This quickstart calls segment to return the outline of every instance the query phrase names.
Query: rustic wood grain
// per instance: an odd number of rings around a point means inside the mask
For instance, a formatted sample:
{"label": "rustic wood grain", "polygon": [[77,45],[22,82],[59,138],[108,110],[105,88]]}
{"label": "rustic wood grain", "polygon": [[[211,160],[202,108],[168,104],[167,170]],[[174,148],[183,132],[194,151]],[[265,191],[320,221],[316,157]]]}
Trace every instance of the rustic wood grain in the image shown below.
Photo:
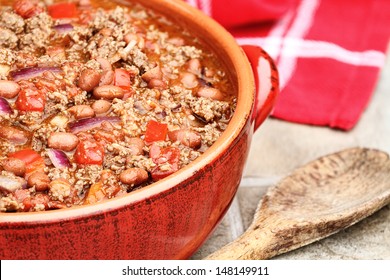
{"label": "rustic wood grain", "polygon": [[210,255],[205,259],[267,259],[311,243],[335,233],[354,224],[375,212],[390,202],[390,164],[389,155],[379,150],[363,148],[353,148],[320,158],[298,169],[269,190],[260,202],[253,221],[247,231],[236,240]]}

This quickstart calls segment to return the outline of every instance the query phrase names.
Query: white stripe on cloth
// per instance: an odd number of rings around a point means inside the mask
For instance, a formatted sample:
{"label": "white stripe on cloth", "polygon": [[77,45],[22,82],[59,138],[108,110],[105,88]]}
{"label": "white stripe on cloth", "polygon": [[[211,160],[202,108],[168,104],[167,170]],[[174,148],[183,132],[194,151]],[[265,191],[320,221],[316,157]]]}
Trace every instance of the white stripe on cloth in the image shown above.
{"label": "white stripe on cloth", "polygon": [[[266,38],[264,38],[264,42],[262,43],[263,49],[267,51],[270,56],[276,60],[279,56],[282,49],[282,40],[277,40],[279,41],[274,40],[274,38],[283,38],[288,26],[292,20],[293,18],[294,13],[290,10],[284,17],[280,19],[272,29]],[[277,43],[278,45],[274,44]]]}
{"label": "white stripe on cloth", "polygon": [[[239,45],[256,45],[261,47],[269,53],[272,58],[276,61],[280,75],[280,90],[285,87],[295,72],[298,58],[326,58],[333,59],[348,64],[359,66],[377,67],[381,68],[384,64],[387,56],[382,52],[376,50],[354,51],[346,49],[336,44],[331,42],[312,40],[305,40],[304,38],[312,25],[315,14],[320,4],[321,0],[302,0],[296,11],[291,11],[285,14],[270,31],[267,37],[255,38],[236,38]],[[203,10],[206,14],[211,15],[212,11],[211,4],[212,0],[185,0],[190,4]]]}
{"label": "white stripe on cloth", "polygon": [[[275,59],[280,75],[280,89],[282,90],[288,83],[296,69],[297,60],[299,57],[314,58],[326,58],[333,59],[348,64],[359,66],[379,67],[380,69],[384,64],[387,56],[382,52],[375,50],[356,51],[348,50],[336,44],[329,42],[303,39],[311,27],[316,11],[320,4],[320,0],[302,0],[294,19],[292,13],[286,14],[271,30],[268,37],[260,38],[237,38],[238,43],[242,45],[246,44],[260,46],[270,54]],[[292,19],[293,21],[289,30],[286,30]]]}
{"label": "white stripe on cloth", "polygon": [[349,50],[330,42],[308,40],[293,38],[268,37],[264,38],[237,38],[237,42],[241,45],[254,45],[262,47],[265,50],[275,59],[273,55],[283,42],[283,56],[314,58],[327,58],[336,60],[348,64],[359,66],[377,67],[380,68],[384,65],[386,58],[385,53],[375,50],[355,51]]}
{"label": "white stripe on cloth", "polygon": [[200,8],[201,8],[203,12],[209,16],[213,15],[212,14],[212,6],[211,4],[212,0],[199,0],[200,4]]}
{"label": "white stripe on cloth", "polygon": [[197,0],[186,0],[187,3],[192,6],[198,8]]}
{"label": "white stripe on cloth", "polygon": [[[303,38],[307,33],[312,25],[316,11],[320,4],[320,0],[302,0],[302,1],[298,8],[296,16],[290,28],[287,32],[285,38]],[[296,69],[297,59],[297,55],[289,56],[284,56],[285,48],[283,41],[281,53],[278,62],[278,67],[280,75],[280,91],[287,85]],[[298,49],[293,46],[290,46],[289,51],[295,53],[293,52],[298,52]]]}

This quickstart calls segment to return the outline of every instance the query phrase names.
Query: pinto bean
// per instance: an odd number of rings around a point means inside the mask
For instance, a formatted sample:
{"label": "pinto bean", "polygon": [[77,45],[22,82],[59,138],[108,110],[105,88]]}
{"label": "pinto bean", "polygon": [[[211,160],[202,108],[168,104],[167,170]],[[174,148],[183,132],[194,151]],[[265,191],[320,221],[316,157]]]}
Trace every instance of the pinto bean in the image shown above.
{"label": "pinto bean", "polygon": [[86,69],[81,72],[79,79],[77,83],[78,87],[79,87],[83,90],[87,91],[91,91],[92,90],[99,85],[100,80],[101,76],[99,72],[95,70],[91,69]]}
{"label": "pinto bean", "polygon": [[112,70],[106,70],[108,71],[104,71],[103,74],[102,74],[99,82],[99,86],[105,85],[109,85],[113,83],[115,72]]}
{"label": "pinto bean", "polygon": [[145,47],[145,41],[142,35],[130,32],[130,33],[125,34],[124,39],[127,45],[131,42],[136,42],[139,48],[142,49]]}
{"label": "pinto bean", "polygon": [[52,58],[60,60],[66,60],[66,55],[65,48],[61,46],[50,46],[52,47],[47,47],[46,52],[46,54],[50,56]]}
{"label": "pinto bean", "polygon": [[121,88],[117,86],[111,85],[104,85],[96,87],[93,91],[93,95],[95,98],[109,100],[113,100],[114,98],[118,98],[120,99],[124,97],[124,90]]}
{"label": "pinto bean", "polygon": [[112,66],[110,62],[106,59],[102,58],[96,58],[96,61],[99,62],[100,66],[102,70],[107,71],[112,70]]}
{"label": "pinto bean", "polygon": [[194,87],[198,86],[198,80],[196,75],[192,73],[190,73],[186,72],[188,73],[183,73],[181,76],[181,82],[185,88],[189,89],[196,88]]}
{"label": "pinto bean", "polygon": [[183,46],[185,44],[185,40],[183,38],[179,37],[175,37],[168,39],[168,43],[172,44],[176,46]]}
{"label": "pinto bean", "polygon": [[121,173],[119,177],[120,181],[125,184],[132,185],[139,185],[147,181],[148,177],[148,172],[141,168],[129,168]]}
{"label": "pinto bean", "polygon": [[131,151],[131,154],[136,156],[141,155],[144,153],[143,149],[145,145],[144,141],[140,138],[136,137],[132,137],[126,141],[128,147]]}
{"label": "pinto bean", "polygon": [[202,70],[202,67],[199,59],[192,59],[187,62],[187,70],[192,73],[196,75],[200,75]]}
{"label": "pinto bean", "polygon": [[2,164],[3,169],[9,172],[11,172],[17,176],[23,177],[26,171],[26,167],[25,162],[19,159],[15,158],[8,158],[4,160]]}
{"label": "pinto bean", "polygon": [[144,46],[147,50],[156,52],[156,53],[160,52],[160,48],[161,49],[158,43],[157,42],[153,42],[148,40],[146,40]]}
{"label": "pinto bean", "polygon": [[0,64],[0,75],[2,75],[7,76],[11,68],[9,65],[5,64]]}
{"label": "pinto bean", "polygon": [[17,190],[21,189],[26,185],[26,181],[22,178],[17,176],[15,177],[5,175],[1,175],[0,173],[0,191],[3,191],[9,193],[15,192]]}
{"label": "pinto bean", "polygon": [[151,79],[148,83],[148,88],[154,89],[153,88],[157,89],[161,89],[162,90],[167,88],[167,83],[165,81],[158,79]]}
{"label": "pinto bean", "polygon": [[95,116],[95,112],[91,106],[87,105],[75,105],[77,106],[73,106],[67,110],[73,114],[76,119],[89,118]]}
{"label": "pinto bean", "polygon": [[78,6],[85,7],[86,6],[87,7],[91,5],[90,0],[79,0],[78,4],[80,5]]}
{"label": "pinto bean", "polygon": [[93,103],[91,107],[97,115],[102,114],[103,114],[109,111],[111,107],[111,103],[109,101],[105,100],[101,99],[103,100],[98,100]]}
{"label": "pinto bean", "polygon": [[152,79],[156,79],[161,80],[163,76],[163,74],[160,67],[158,66],[155,67],[147,71],[141,76],[143,80],[145,80],[147,82],[151,81]]}
{"label": "pinto bean", "polygon": [[215,73],[214,69],[205,68],[204,71],[204,76],[207,78],[212,78],[215,74]]}
{"label": "pinto bean", "polygon": [[11,99],[17,96],[20,90],[20,85],[13,81],[1,80],[0,81],[0,97]]}
{"label": "pinto bean", "polygon": [[202,87],[197,91],[197,95],[200,97],[210,98],[214,100],[223,101],[224,99],[224,97],[221,91],[218,89],[211,87],[209,87],[205,86],[207,87]]}
{"label": "pinto bean", "polygon": [[46,191],[49,187],[50,183],[50,179],[46,173],[39,171],[37,171],[33,173],[28,177],[27,184],[28,187],[35,187],[36,191]]}
{"label": "pinto bean", "polygon": [[104,37],[108,37],[112,35],[113,31],[111,28],[102,28],[99,32],[99,34],[103,35]]}
{"label": "pinto bean", "polygon": [[137,34],[131,32],[126,34],[125,33],[124,40],[127,43],[125,44],[129,44],[131,41],[135,41],[138,42],[139,40],[139,36],[138,38]]}
{"label": "pinto bean", "polygon": [[184,145],[194,149],[198,149],[201,145],[201,138],[199,134],[194,131],[192,131],[189,129],[180,129],[178,130],[170,131],[168,134],[170,140],[173,141],[178,141]]}
{"label": "pinto bean", "polygon": [[25,131],[19,128],[3,123],[0,122],[0,138],[1,138],[16,145],[23,145],[27,143],[29,138],[28,137],[28,133]]}
{"label": "pinto bean", "polygon": [[53,132],[48,139],[48,145],[50,148],[62,150],[67,152],[71,151],[75,149],[79,141],[78,137],[71,133],[61,132]]}
{"label": "pinto bean", "polygon": [[112,123],[111,123],[107,121],[103,121],[101,124],[101,128],[105,131],[107,131],[112,132],[115,128]]}

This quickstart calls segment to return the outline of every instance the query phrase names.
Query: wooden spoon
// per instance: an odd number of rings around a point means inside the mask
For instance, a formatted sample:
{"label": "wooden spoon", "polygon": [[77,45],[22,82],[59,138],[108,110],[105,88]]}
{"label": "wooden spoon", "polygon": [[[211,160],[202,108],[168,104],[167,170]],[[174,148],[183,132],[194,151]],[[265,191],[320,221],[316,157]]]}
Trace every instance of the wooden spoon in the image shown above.
{"label": "wooden spoon", "polygon": [[252,223],[245,233],[236,240],[210,255],[205,259],[267,259],[300,247],[321,239],[348,227],[354,224],[390,203],[390,164],[389,155],[379,150],[363,148],[352,148],[320,158],[298,169],[269,190],[261,200]]}

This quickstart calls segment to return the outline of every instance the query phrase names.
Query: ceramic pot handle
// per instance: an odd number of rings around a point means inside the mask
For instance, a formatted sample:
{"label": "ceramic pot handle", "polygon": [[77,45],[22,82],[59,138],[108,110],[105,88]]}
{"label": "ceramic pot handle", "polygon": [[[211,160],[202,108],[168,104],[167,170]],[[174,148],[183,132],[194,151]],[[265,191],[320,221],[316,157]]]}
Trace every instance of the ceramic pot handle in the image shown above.
{"label": "ceramic pot handle", "polygon": [[[256,92],[254,108],[252,118],[254,122],[254,130],[256,131],[258,128],[271,112],[277,96],[279,92],[279,78],[276,66],[273,60],[262,48],[251,45],[243,45],[242,47],[248,58],[255,76]],[[262,81],[261,85],[259,81]]]}

